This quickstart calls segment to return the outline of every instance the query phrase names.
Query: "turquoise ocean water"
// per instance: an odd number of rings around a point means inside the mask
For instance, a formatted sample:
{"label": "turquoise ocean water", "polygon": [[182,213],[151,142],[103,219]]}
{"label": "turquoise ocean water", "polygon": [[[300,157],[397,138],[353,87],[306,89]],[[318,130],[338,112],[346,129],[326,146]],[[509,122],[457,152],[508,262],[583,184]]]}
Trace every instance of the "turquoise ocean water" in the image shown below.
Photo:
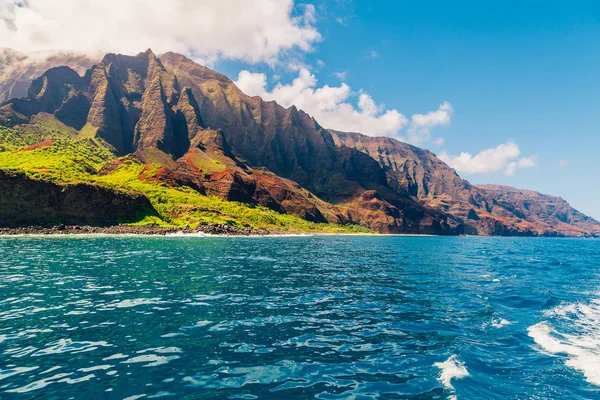
{"label": "turquoise ocean water", "polygon": [[243,238],[98,236],[94,237],[20,237],[0,239],[0,399],[142,399],[165,398],[202,399],[549,399],[600,399],[600,240],[523,238],[326,236]]}

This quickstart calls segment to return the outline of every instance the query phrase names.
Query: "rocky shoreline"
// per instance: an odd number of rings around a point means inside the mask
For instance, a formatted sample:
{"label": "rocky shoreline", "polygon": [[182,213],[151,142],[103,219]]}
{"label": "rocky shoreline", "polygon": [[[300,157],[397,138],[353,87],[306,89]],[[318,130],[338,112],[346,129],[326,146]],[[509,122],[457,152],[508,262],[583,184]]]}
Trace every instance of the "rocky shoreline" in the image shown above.
{"label": "rocky shoreline", "polygon": [[290,234],[290,232],[276,231],[271,231],[246,227],[242,228],[212,223],[198,225],[196,228],[175,228],[155,226],[139,226],[117,225],[101,227],[80,225],[34,226],[12,227],[0,227],[0,236],[13,235],[57,235],[80,234],[123,234],[156,235],[191,234],[203,233],[210,235],[233,236],[250,236],[281,235]]}

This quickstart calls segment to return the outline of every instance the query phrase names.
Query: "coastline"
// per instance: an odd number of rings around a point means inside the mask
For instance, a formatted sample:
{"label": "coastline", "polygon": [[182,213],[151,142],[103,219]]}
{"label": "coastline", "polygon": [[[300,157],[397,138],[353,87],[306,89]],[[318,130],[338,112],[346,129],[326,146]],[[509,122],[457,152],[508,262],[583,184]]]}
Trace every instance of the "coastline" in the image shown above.
{"label": "coastline", "polygon": [[136,235],[159,236],[192,235],[223,236],[257,236],[278,235],[295,234],[282,231],[271,231],[246,227],[242,228],[225,225],[213,224],[202,224],[195,228],[184,228],[164,227],[147,225],[143,226],[117,225],[100,227],[83,225],[60,225],[51,227],[37,226],[13,227],[0,227],[0,236],[18,236],[29,235],[52,236],[75,235],[95,235],[99,234],[112,235]]}
{"label": "coastline", "polygon": [[390,234],[359,232],[354,233],[348,232],[335,233],[314,231],[315,232],[265,230],[247,227],[241,228],[232,226],[209,223],[200,225],[195,228],[186,228],[164,227],[148,225],[143,226],[117,225],[100,227],[96,226],[78,225],[38,226],[6,227],[0,227],[0,237],[23,236],[74,236],[99,235],[122,236],[151,236],[174,237],[277,237],[342,236],[438,236],[427,234]]}
{"label": "coastline", "polygon": [[[40,237],[85,236],[96,236],[100,235],[111,236],[136,236],[175,237],[301,237],[324,236],[337,236],[410,237],[431,237],[448,236],[444,235],[410,233],[344,232],[296,231],[283,231],[259,229],[247,227],[237,227],[212,223],[199,225],[195,228],[188,228],[164,227],[153,225],[136,226],[128,225],[97,226],[79,225],[37,226],[5,227],[0,227],[0,238],[7,237],[21,237],[25,236]],[[583,238],[597,238],[594,236],[589,237],[569,236],[547,236],[541,235],[532,237]],[[461,236],[490,237],[486,235],[448,235],[457,237]],[[519,237],[521,236],[499,235],[494,237]]]}

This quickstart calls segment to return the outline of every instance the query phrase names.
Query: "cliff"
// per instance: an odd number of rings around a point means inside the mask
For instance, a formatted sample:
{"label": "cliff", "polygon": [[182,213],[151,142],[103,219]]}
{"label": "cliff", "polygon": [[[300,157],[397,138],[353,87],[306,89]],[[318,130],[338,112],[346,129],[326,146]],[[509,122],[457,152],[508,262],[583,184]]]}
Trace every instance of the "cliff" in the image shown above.
{"label": "cliff", "polygon": [[560,236],[598,236],[600,224],[571,207],[567,202],[559,198],[540,194],[536,192],[495,185],[476,186],[463,179],[451,168],[430,151],[418,148],[391,138],[371,137],[356,133],[330,131],[338,145],[343,145],[354,148],[369,155],[376,160],[385,171],[389,185],[424,205],[453,216],[464,225],[465,233],[485,235]]}
{"label": "cliff", "polygon": [[[397,233],[536,235],[595,235],[598,222],[571,217],[561,219],[552,214],[548,207],[529,208],[536,211],[523,212],[521,202],[509,200],[496,191],[471,185],[432,153],[389,138],[376,138],[354,133],[337,132],[325,129],[313,118],[295,107],[283,108],[275,102],[245,95],[229,78],[196,63],[179,54],[167,53],[159,57],[148,50],[135,56],[109,54],[82,74],[67,66],[51,68],[32,80],[26,96],[9,100],[0,106],[0,124],[24,132],[34,129],[36,117],[48,115],[47,121],[76,138],[92,138],[102,141],[117,159],[106,163],[97,173],[99,177],[119,171],[122,157],[146,166],[137,179],[177,188],[189,188],[201,194],[263,207],[318,223],[357,224],[380,232]],[[575,211],[565,205],[565,213],[574,217]]]}
{"label": "cliff", "polygon": [[98,226],[108,226],[123,222],[130,222],[148,215],[157,215],[147,197],[138,195],[133,195],[95,185],[81,184],[62,185],[42,180],[32,179],[20,174],[7,173],[0,170],[0,226],[5,227],[26,225],[79,224]]}

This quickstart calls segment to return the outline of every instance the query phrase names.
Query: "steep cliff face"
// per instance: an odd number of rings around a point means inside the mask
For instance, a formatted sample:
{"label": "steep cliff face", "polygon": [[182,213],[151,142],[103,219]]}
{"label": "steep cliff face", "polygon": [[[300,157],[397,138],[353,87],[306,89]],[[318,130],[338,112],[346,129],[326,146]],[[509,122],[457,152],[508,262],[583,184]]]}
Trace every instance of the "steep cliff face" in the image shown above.
{"label": "steep cliff face", "polygon": [[465,225],[465,233],[489,235],[507,235],[586,236],[597,235],[600,228],[599,223],[575,210],[564,200],[535,192],[494,185],[476,186],[463,179],[451,168],[430,151],[418,148],[388,137],[372,137],[356,133],[330,131],[337,145],[352,147],[373,157],[386,172],[389,185],[399,192],[409,195],[424,205],[452,215]]}
{"label": "steep cliff face", "polygon": [[333,220],[357,222],[371,225],[374,215],[361,207],[363,194],[369,191],[375,191],[387,205],[374,214],[390,223],[377,223],[384,232],[421,232],[426,230],[438,233],[460,232],[460,225],[451,217],[424,206],[397,192],[389,185],[384,171],[373,158],[351,147],[337,146],[330,132],[322,127],[309,115],[293,107],[286,109],[274,102],[266,102],[258,97],[250,97],[241,92],[230,79],[195,63],[181,55],[173,53],[166,53],[160,57],[165,68],[175,75],[179,84],[190,88],[197,102],[204,125],[213,129],[221,130],[235,157],[255,167],[263,167],[282,177],[297,182],[320,198],[348,211],[343,215],[337,215]]}
{"label": "steep cliff face", "polygon": [[499,207],[498,214],[509,212],[508,218],[512,217],[516,226],[523,225],[533,230],[572,236],[589,236],[600,237],[600,223],[592,218],[585,215],[572,207],[562,198],[544,194],[533,191],[498,185],[478,185],[477,187],[490,200],[493,214]]}
{"label": "steep cliff face", "polygon": [[[230,79],[195,63],[179,54],[167,53],[160,57],[166,69],[175,75],[179,83],[190,88],[198,104],[203,120],[207,127],[222,130],[235,155],[254,166],[265,167],[277,174],[293,180],[323,197],[343,195],[339,189],[344,189],[348,195],[364,186],[386,185],[385,176],[380,168],[371,158],[351,149],[341,149],[335,146],[330,134],[306,113],[293,107],[285,109],[274,102],[265,102],[258,97],[250,97],[241,92]],[[330,190],[333,185],[339,186],[335,193]]]}
{"label": "steep cliff face", "polygon": [[468,201],[469,197],[464,191],[469,191],[473,188],[468,182],[459,177],[456,172],[431,152],[399,141],[388,137],[374,137],[363,135],[359,133],[349,133],[330,130],[336,144],[354,148],[370,156],[377,161],[386,172],[391,185],[397,190],[419,198],[438,197],[443,195]]}
{"label": "steep cliff face", "polygon": [[122,222],[131,221],[146,215],[154,215],[155,211],[147,198],[139,195],[133,195],[94,185],[82,184],[61,185],[46,181],[32,179],[22,175],[13,174],[0,171],[0,226],[43,225],[60,223],[69,224],[80,224],[104,226],[112,225]]}
{"label": "steep cliff face", "polygon": [[462,179],[455,171],[431,152],[387,137],[372,137],[356,133],[350,133],[335,131],[330,131],[336,143],[341,146],[351,147],[369,155],[378,162],[385,172],[390,186],[400,193],[404,193],[430,206],[455,215],[464,220],[469,218],[470,211],[475,207],[487,207],[486,201],[478,192],[476,188],[467,181]]}
{"label": "steep cliff face", "polygon": [[[350,147],[336,146],[331,134],[305,113],[293,107],[285,109],[274,102],[264,102],[260,98],[246,96],[226,77],[199,65],[180,55],[167,53],[159,59],[149,50],[136,56],[106,55],[101,62],[81,76],[67,66],[51,69],[33,82],[26,98],[12,100],[0,107],[0,123],[7,125],[25,123],[33,116],[41,112],[52,114],[63,123],[79,131],[79,135],[99,137],[108,142],[119,155],[133,154],[140,162],[163,165],[159,178],[169,185],[191,185],[198,190],[230,200],[261,204],[282,212],[289,212],[315,222],[355,223],[370,225],[374,219],[380,218],[388,222],[376,224],[384,232],[420,232],[453,233],[460,225],[451,218],[398,193],[388,185],[385,173],[376,161],[367,155]],[[374,190],[385,204],[375,213],[363,209],[363,193]]]}
{"label": "steep cliff face", "polygon": [[30,125],[36,116],[49,115],[69,127],[77,137],[97,137],[107,142],[117,156],[129,155],[150,168],[160,167],[150,175],[142,174],[139,179],[154,179],[172,187],[186,186],[204,194],[218,196],[227,200],[263,205],[280,212],[293,214],[314,222],[358,223],[382,232],[397,233],[548,235],[579,235],[594,234],[597,222],[583,220],[565,207],[563,214],[552,213],[549,207],[530,208],[529,214],[521,209],[526,203],[510,199],[496,191],[475,186],[459,177],[456,172],[432,153],[389,138],[374,138],[355,133],[344,133],[325,129],[306,113],[293,107],[287,108],[243,94],[229,78],[175,53],[167,53],[158,57],[149,50],[134,56],[109,54],[83,74],[66,66],[51,68],[32,81],[26,97],[9,100],[0,106],[0,124],[5,126]]}

